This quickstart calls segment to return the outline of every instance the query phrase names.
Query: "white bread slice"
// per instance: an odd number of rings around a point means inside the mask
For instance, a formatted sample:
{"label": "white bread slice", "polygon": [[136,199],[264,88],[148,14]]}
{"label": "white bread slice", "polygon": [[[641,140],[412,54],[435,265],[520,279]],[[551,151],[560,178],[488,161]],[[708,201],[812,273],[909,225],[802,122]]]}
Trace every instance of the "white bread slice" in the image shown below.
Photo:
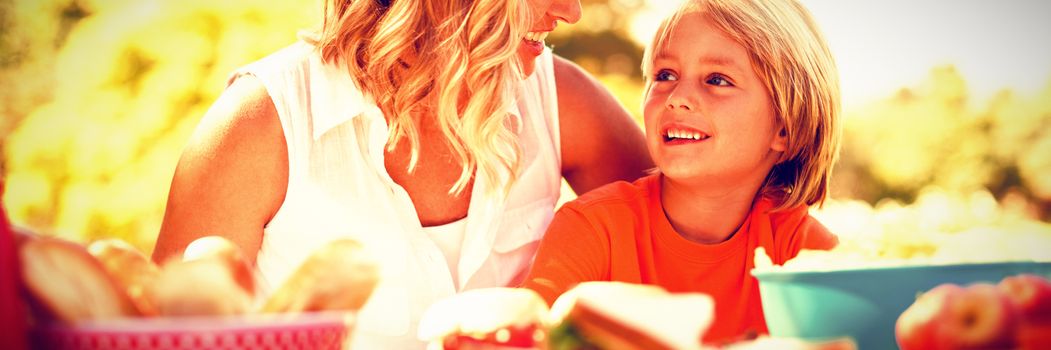
{"label": "white bread slice", "polygon": [[592,336],[603,339],[588,339],[608,342],[617,348],[701,349],[701,337],[714,320],[714,301],[710,296],[699,293],[669,293],[659,286],[632,284],[620,282],[601,282],[593,281],[580,284],[558,298],[552,307],[551,315],[553,324],[568,319],[586,336]]}

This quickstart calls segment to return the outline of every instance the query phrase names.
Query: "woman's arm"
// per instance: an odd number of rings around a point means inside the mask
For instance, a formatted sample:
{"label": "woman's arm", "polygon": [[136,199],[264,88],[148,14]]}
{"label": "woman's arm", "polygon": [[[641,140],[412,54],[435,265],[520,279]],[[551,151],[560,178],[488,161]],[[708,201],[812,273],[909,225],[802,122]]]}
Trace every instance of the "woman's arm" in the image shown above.
{"label": "woman's arm", "polygon": [[166,211],[152,257],[157,262],[180,256],[187,245],[199,237],[217,235],[227,238],[239,246],[247,259],[253,264],[261,244],[264,225],[272,218],[283,201],[288,178],[288,154],[280,122],[275,108],[265,88],[258,79],[245,75],[232,83],[207,112],[195,131],[176,168],[169,193]]}
{"label": "woman's arm", "polygon": [[563,176],[576,193],[580,194],[605,184],[619,180],[632,181],[644,175],[646,171],[654,166],[646,148],[645,140],[642,130],[620,103],[596,80],[576,65],[560,57],[554,56],[554,67],[559,113]]}

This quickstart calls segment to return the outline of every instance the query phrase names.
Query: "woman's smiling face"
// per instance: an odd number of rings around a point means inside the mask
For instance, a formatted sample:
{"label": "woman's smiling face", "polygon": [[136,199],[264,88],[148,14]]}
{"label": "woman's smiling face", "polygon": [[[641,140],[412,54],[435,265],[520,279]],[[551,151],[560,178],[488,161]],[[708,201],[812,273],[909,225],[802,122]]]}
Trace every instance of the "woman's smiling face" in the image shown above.
{"label": "woman's smiling face", "polygon": [[535,69],[535,60],[543,51],[546,37],[557,26],[557,22],[561,21],[570,24],[576,23],[580,19],[581,11],[579,0],[528,0],[529,13],[534,20],[527,34],[521,41],[517,50],[518,56],[522,63],[523,73],[528,76],[532,74]]}
{"label": "woman's smiling face", "polygon": [[645,127],[650,154],[662,173],[671,179],[698,180],[717,185],[766,175],[785,148],[785,140],[766,86],[754,70],[747,49],[720,30],[702,12],[691,12],[683,15],[669,32],[663,46],[654,48],[652,65],[647,74],[647,87],[644,104]]}

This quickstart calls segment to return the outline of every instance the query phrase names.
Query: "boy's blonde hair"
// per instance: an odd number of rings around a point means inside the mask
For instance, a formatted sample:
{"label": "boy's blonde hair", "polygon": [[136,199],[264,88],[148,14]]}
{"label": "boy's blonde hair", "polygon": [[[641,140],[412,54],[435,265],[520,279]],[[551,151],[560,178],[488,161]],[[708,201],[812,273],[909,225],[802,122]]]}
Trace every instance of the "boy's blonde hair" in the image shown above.
{"label": "boy's blonde hair", "polygon": [[[643,72],[651,72],[655,51],[668,44],[670,28],[674,27],[684,14],[695,12],[702,13],[712,20],[717,27],[748,50],[753,68],[765,85],[773,101],[777,120],[787,133],[787,149],[768,175],[758,192],[781,201],[774,210],[780,210],[802,205],[822,204],[828,195],[832,167],[837,159],[841,132],[840,117],[840,94],[837,70],[826,42],[808,10],[796,0],[688,0],[680,9],[662,23],[654,39],[646,49],[643,60]],[[647,85],[652,81],[647,76]]]}
{"label": "boy's blonde hair", "polygon": [[[386,117],[390,132],[387,149],[393,149],[401,137],[407,137],[411,148],[410,173],[416,166],[420,147],[419,126],[413,116],[419,113],[434,116],[444,137],[463,166],[460,177],[449,191],[457,194],[465,189],[476,169],[489,180],[490,190],[507,189],[514,180],[521,151],[506,112],[515,95],[514,88],[522,77],[522,70],[517,58],[517,49],[530,24],[529,14],[524,2],[517,0],[325,0],[324,21],[315,42],[326,61],[345,65],[363,90],[372,96]],[[509,169],[510,181],[499,181],[497,168]]]}

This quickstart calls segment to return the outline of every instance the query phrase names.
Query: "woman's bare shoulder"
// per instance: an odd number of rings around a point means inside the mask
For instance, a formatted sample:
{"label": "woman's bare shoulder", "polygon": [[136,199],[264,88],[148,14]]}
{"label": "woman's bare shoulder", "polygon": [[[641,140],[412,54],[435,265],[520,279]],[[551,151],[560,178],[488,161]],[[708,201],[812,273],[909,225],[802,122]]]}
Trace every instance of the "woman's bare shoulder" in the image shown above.
{"label": "woman's bare shoulder", "polygon": [[243,76],[233,82],[205,114],[190,139],[177,165],[170,189],[166,211],[153,257],[159,262],[172,255],[180,254],[187,244],[202,236],[218,234],[234,241],[253,259],[261,241],[262,229],[282,203],[287,185],[288,159],[282,128],[274,105],[262,83],[252,76]]}
{"label": "woman's bare shoulder", "polygon": [[645,174],[645,170],[653,166],[646,149],[642,130],[627,111],[606,87],[579,66],[561,57],[554,56],[554,72],[557,92],[563,175],[577,193],[582,193],[608,183],[619,180],[632,181]]}
{"label": "woman's bare shoulder", "polygon": [[203,161],[200,165],[211,167],[220,172],[235,172],[249,170],[264,170],[259,168],[260,164],[287,163],[287,149],[278,113],[266,89],[258,79],[250,75],[244,75],[233,81],[230,85],[205,114],[188,143],[179,166],[188,161]]}

